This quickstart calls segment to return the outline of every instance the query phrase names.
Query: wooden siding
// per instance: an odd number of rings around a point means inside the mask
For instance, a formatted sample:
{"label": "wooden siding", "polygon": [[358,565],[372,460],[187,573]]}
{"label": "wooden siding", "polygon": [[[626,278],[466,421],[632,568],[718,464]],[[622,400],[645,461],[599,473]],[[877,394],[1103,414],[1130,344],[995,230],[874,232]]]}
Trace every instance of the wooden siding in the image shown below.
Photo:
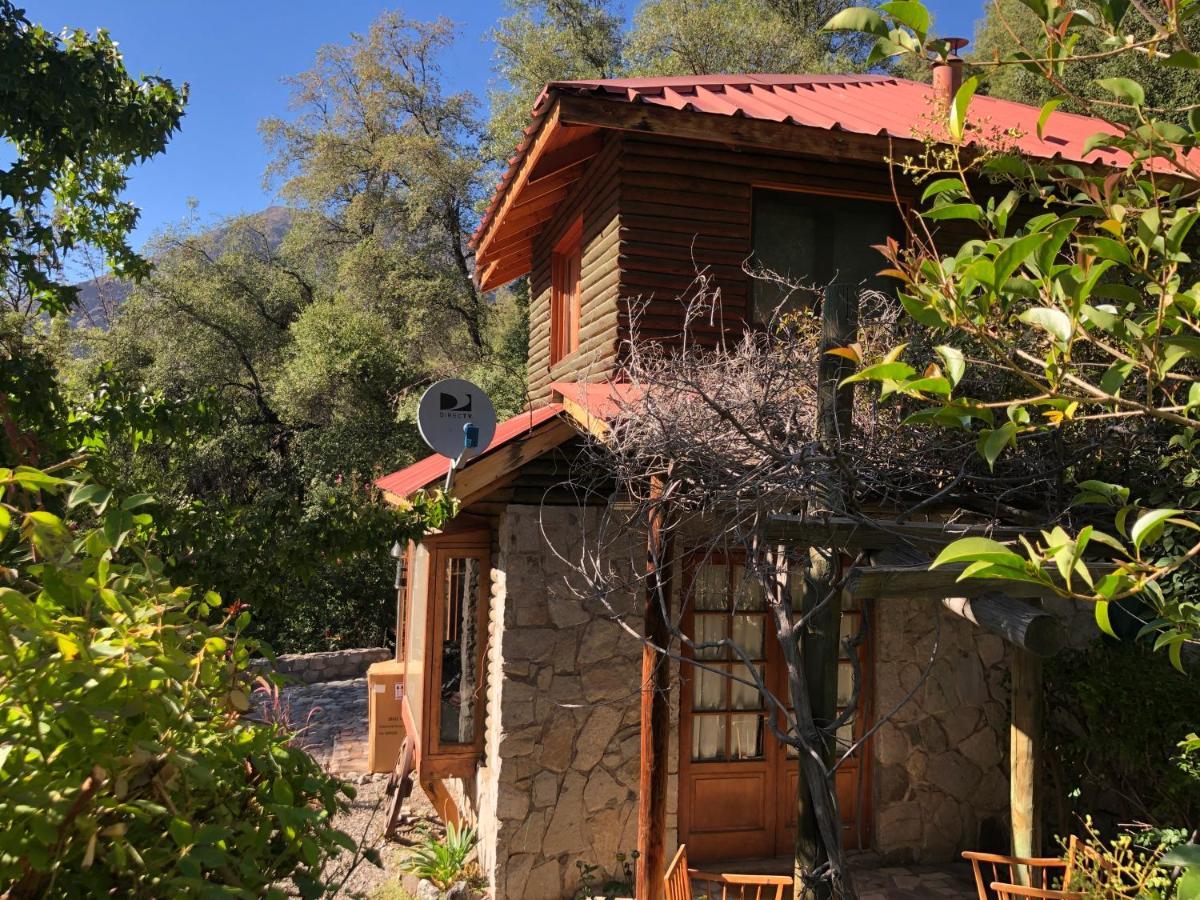
{"label": "wooden siding", "polygon": [[[533,263],[530,275],[530,350],[528,364],[528,387],[530,399],[535,405],[548,400],[550,381],[575,379],[591,371],[599,378],[611,371],[616,355],[618,324],[618,281],[617,252],[619,237],[618,201],[619,197],[620,140],[618,135],[608,135],[605,145],[567,198],[556,210],[534,242]],[[580,214],[582,218],[581,312],[578,350],[552,365],[550,361],[551,258],[553,249]]]}
{"label": "wooden siding", "polygon": [[[630,339],[634,327],[629,310],[637,308],[636,326],[639,339],[674,342],[680,333],[684,305],[694,293],[698,269],[707,272],[721,292],[722,322],[692,324],[696,337],[714,339],[721,329],[737,334],[745,327],[751,282],[743,267],[752,253],[752,199],[755,188],[794,190],[895,202],[891,172],[885,163],[805,156],[655,135],[612,132],[569,198],[558,207],[535,241],[531,277],[529,392],[533,404],[548,401],[553,380],[599,380],[611,373],[619,361],[621,346]],[[580,351],[550,366],[550,269],[552,248],[581,211],[583,215],[582,316]],[[917,190],[909,182],[897,182],[901,201],[912,202]],[[960,225],[944,234],[950,246],[969,236]]]}
{"label": "wooden siding", "polygon": [[[698,269],[707,272],[721,292],[723,328],[740,333],[747,317],[751,280],[742,267],[752,253],[752,198],[755,187],[791,189],[894,200],[887,166],[822,160],[757,150],[741,150],[632,133],[623,139],[621,197],[638,199],[621,204],[621,298],[639,298],[644,305],[637,327],[639,338],[671,341],[679,335],[683,304],[694,295]],[[629,304],[621,304],[619,340],[630,336]],[[697,336],[715,336],[718,327],[694,326]]]}

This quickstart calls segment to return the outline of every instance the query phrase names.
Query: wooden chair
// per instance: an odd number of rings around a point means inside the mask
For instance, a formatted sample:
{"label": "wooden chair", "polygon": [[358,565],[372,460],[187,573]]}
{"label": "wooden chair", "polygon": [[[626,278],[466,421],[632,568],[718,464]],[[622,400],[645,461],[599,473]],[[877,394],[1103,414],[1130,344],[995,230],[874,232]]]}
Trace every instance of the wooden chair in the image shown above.
{"label": "wooden chair", "polygon": [[793,882],[791,877],[774,875],[745,875],[722,873],[710,873],[688,868],[687,864],[686,845],[681,845],[665,874],[665,900],[693,900],[692,881],[702,883],[704,892],[698,900],[784,900],[786,890],[789,895]]}
{"label": "wooden chair", "polygon": [[[1048,857],[1025,858],[963,850],[962,856],[972,864],[979,900],[1019,900],[1023,898],[1036,898],[1040,900],[1081,900],[1083,894],[1068,890],[1074,868],[1078,848],[1075,836],[1070,837],[1066,858]],[[1028,873],[1029,886],[1020,884],[1019,867]],[[1061,888],[1051,888],[1052,878],[1060,881]],[[989,869],[991,877],[985,875]]]}

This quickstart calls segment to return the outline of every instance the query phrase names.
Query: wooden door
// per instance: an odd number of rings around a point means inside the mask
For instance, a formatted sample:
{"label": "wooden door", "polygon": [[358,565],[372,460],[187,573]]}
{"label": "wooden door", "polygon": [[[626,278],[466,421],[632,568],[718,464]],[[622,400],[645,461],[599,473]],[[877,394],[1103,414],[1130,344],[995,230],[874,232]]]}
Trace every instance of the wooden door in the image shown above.
{"label": "wooden door", "polygon": [[[704,861],[789,855],[794,848],[798,764],[796,755],[772,736],[758,689],[728,676],[748,678],[747,660],[779,697],[786,697],[786,677],[777,641],[757,585],[742,577],[742,566],[733,558],[708,556],[689,560],[684,573],[684,630],[697,644],[694,661],[681,665],[679,800],[680,841],[688,845],[689,859]],[[847,761],[837,779],[844,834],[848,847],[866,846],[867,836],[859,825],[867,799],[865,767]],[[848,658],[839,663],[839,703],[848,700],[852,669]],[[864,690],[855,720],[843,727],[839,737],[848,741],[863,729]],[[863,611],[848,608],[843,615],[843,635],[856,634]],[[730,639],[745,653],[746,661],[727,647],[704,647],[703,644]],[[866,662],[865,648],[860,648],[860,660]]]}

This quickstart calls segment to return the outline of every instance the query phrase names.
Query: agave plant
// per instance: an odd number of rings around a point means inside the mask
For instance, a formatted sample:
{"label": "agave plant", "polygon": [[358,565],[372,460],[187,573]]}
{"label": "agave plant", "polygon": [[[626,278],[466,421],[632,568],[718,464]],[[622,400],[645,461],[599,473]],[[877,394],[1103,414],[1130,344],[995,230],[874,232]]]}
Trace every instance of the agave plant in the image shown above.
{"label": "agave plant", "polygon": [[468,859],[477,842],[476,830],[468,825],[460,829],[452,823],[448,823],[445,838],[437,839],[432,832],[427,831],[423,839],[400,864],[401,869],[419,878],[427,880],[440,890],[445,891],[458,882],[463,880],[468,868]]}

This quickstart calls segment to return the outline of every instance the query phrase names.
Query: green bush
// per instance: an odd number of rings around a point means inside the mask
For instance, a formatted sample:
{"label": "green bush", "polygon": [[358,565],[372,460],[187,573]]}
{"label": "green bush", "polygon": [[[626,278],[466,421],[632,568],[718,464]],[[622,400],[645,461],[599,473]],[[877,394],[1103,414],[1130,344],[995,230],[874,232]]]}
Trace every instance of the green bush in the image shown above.
{"label": "green bush", "polygon": [[0,470],[0,575],[0,782],[0,890],[7,896],[205,896],[244,897],[282,894],[270,885],[289,880],[306,896],[318,896],[325,889],[327,861],[341,849],[354,851],[352,839],[329,823],[351,790],[325,775],[281,728],[242,718],[250,705],[247,661],[260,650],[244,637],[250,615],[236,604],[225,608],[219,596],[172,585],[153,551],[149,498],[139,495],[118,503],[105,488],[26,468]]}
{"label": "green bush", "polygon": [[1200,826],[1200,746],[1186,742],[1200,720],[1200,695],[1193,678],[1176,671],[1167,659],[1139,641],[1101,639],[1084,649],[1052,658],[1046,665],[1047,714],[1046,753],[1050,794],[1048,833],[1076,832],[1085,815],[1092,817],[1100,834],[1115,836],[1124,824],[1137,823],[1156,832],[1146,836],[1151,844],[1160,838],[1170,844],[1185,838]]}

